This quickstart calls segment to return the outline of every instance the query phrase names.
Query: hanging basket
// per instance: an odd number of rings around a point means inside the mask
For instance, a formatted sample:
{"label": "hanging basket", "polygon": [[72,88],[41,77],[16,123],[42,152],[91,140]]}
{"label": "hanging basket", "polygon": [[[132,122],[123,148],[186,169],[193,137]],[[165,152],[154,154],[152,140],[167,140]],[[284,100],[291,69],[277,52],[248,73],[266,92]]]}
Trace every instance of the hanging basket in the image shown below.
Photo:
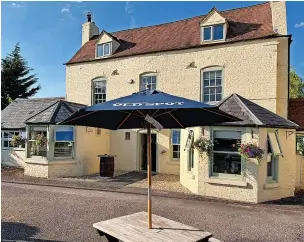
{"label": "hanging basket", "polygon": [[197,149],[197,150],[200,154],[207,153],[208,157],[210,155],[213,149],[213,142],[210,140],[204,137],[202,137],[198,138],[195,142],[194,140],[193,147]]}
{"label": "hanging basket", "polygon": [[263,158],[264,150],[260,148],[257,144],[251,143],[247,143],[249,144],[242,144],[238,151],[239,151],[241,156],[247,161],[249,161],[253,162],[257,161],[260,166],[260,164]]}

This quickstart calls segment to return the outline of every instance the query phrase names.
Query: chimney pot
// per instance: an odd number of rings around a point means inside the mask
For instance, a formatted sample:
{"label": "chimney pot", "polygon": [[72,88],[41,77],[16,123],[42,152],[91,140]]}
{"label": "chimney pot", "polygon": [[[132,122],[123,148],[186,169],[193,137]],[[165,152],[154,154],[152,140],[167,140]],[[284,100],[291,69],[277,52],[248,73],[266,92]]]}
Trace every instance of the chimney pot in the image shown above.
{"label": "chimney pot", "polygon": [[87,15],[87,22],[91,22],[91,21],[92,17],[91,19],[92,15],[91,12],[88,12]]}

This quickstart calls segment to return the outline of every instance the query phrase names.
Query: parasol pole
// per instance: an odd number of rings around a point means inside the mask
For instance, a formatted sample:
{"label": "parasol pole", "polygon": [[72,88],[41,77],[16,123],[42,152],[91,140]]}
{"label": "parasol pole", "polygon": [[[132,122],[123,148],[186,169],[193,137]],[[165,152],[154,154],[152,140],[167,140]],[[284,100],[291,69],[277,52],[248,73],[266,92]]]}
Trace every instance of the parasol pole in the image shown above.
{"label": "parasol pole", "polygon": [[147,166],[148,184],[148,228],[151,229],[152,229],[152,199],[151,180],[151,125],[149,122],[147,125],[147,161],[148,159]]}

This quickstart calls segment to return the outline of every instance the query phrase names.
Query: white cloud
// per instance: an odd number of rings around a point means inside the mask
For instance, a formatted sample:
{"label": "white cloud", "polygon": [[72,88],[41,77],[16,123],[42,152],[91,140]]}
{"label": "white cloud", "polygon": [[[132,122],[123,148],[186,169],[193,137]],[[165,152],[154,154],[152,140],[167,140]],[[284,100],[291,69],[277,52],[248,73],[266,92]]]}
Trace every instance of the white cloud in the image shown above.
{"label": "white cloud", "polygon": [[295,26],[293,27],[297,28],[304,27],[304,22],[302,21],[299,23],[295,24]]}
{"label": "white cloud", "polygon": [[125,7],[125,12],[128,14],[130,14],[134,13],[134,8],[131,3],[132,2],[127,1]]}
{"label": "white cloud", "polygon": [[136,28],[137,26],[135,17],[133,15],[135,12],[135,10],[130,1],[126,1],[125,10],[125,11],[130,17],[130,28]]}
{"label": "white cloud", "polygon": [[18,4],[14,2],[10,5],[15,8],[21,8],[25,6]]}
{"label": "white cloud", "polygon": [[62,6],[61,12],[64,13],[70,13],[71,9],[69,4],[66,4],[63,8]]}

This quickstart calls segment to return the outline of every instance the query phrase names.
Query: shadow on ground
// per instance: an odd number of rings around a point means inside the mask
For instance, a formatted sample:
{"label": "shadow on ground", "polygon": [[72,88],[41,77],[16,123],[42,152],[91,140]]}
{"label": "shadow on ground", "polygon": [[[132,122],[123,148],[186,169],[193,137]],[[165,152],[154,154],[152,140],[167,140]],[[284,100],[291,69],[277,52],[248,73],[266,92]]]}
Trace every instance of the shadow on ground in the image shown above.
{"label": "shadow on ground", "polygon": [[108,181],[110,182],[121,183],[124,185],[126,185],[137,182],[146,178],[147,178],[147,174],[143,172],[139,172],[133,171],[118,176],[112,177],[108,177],[107,180]]}
{"label": "shadow on ground", "polygon": [[10,222],[1,221],[1,241],[8,242],[22,240],[20,241],[36,242],[40,242],[44,241],[49,242],[59,242],[54,240],[37,239],[33,238],[40,230],[39,228],[22,223]]}

